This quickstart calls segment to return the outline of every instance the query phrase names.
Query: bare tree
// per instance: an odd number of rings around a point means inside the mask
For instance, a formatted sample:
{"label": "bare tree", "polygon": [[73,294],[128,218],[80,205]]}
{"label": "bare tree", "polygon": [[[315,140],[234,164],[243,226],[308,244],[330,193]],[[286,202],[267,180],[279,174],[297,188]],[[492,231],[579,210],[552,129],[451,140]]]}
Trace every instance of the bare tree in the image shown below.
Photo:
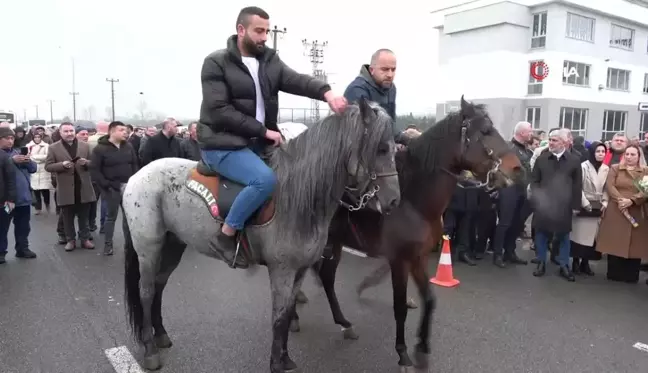
{"label": "bare tree", "polygon": [[146,112],[147,106],[148,108],[146,101],[142,100],[139,102],[138,109],[140,116],[141,121],[143,122],[147,119],[145,118],[149,115]]}

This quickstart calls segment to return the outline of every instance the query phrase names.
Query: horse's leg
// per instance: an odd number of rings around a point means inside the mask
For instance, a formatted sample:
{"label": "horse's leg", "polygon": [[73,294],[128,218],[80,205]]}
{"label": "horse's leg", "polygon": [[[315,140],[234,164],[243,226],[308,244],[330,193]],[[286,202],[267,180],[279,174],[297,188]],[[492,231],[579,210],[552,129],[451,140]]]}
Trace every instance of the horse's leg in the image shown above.
{"label": "horse's leg", "polygon": [[360,297],[363,291],[371,287],[374,287],[378,285],[386,278],[390,271],[390,266],[389,262],[385,262],[364,279],[357,288],[358,297]]}
{"label": "horse's leg", "polygon": [[155,334],[155,344],[160,348],[168,348],[173,345],[163,325],[163,320],[161,312],[162,301],[162,297],[164,289],[172,272],[176,269],[183,255],[186,245],[178,239],[176,235],[172,233],[167,233],[166,241],[162,249],[162,254],[159,271],[156,277],[155,288],[155,294],[152,306],[152,323]]}
{"label": "horse's leg", "polygon": [[353,328],[353,326],[345,317],[342,312],[335,290],[335,282],[336,272],[341,259],[342,250],[342,246],[339,242],[332,246],[333,252],[333,257],[329,259],[324,259],[319,267],[318,273],[326,294],[331,310],[334,322],[343,328],[343,335],[345,339],[357,340],[359,337]]}
{"label": "horse's leg", "polygon": [[[282,357],[283,368],[287,372],[291,372],[297,369],[297,365],[292,360],[289,356],[288,351],[288,346],[289,330],[286,330],[284,338],[283,347],[284,353]],[[292,318],[297,317],[296,308],[296,297],[301,288],[305,275],[306,269],[298,271],[295,277],[295,281],[293,287],[293,293]]]}
{"label": "horse's leg", "polygon": [[150,370],[155,370],[161,367],[160,357],[158,348],[155,343],[153,329],[152,309],[153,303],[156,293],[156,284],[157,270],[159,267],[161,255],[161,249],[164,245],[164,241],[156,245],[149,253],[145,260],[140,260],[140,293],[141,297],[143,326],[142,331],[142,342],[145,348],[144,361],[144,368]]}
{"label": "horse's leg", "polygon": [[419,291],[423,304],[421,319],[418,331],[418,342],[415,348],[415,359],[417,368],[427,369],[428,365],[428,357],[430,353],[429,336],[432,315],[436,305],[436,298],[434,294],[432,286],[429,285],[428,262],[429,254],[434,246],[436,246],[441,239],[443,234],[443,223],[441,219],[430,223],[430,241],[423,245],[420,250],[421,256],[416,260],[412,261],[411,266],[411,273]]}
{"label": "horse's leg", "polygon": [[392,278],[394,316],[396,321],[396,343],[395,348],[399,358],[398,364],[401,368],[401,372],[410,372],[413,367],[412,362],[408,354],[405,338],[405,324],[408,310],[407,305],[407,285],[409,276],[406,262],[400,259],[392,259],[390,262]]}
{"label": "horse's leg", "polygon": [[272,299],[273,338],[271,347],[270,368],[270,373],[284,373],[296,369],[296,366],[289,357],[287,349],[287,341],[290,323],[295,313],[295,297],[299,288],[295,288],[298,278],[300,286],[305,271],[273,266],[269,267],[269,271]]}

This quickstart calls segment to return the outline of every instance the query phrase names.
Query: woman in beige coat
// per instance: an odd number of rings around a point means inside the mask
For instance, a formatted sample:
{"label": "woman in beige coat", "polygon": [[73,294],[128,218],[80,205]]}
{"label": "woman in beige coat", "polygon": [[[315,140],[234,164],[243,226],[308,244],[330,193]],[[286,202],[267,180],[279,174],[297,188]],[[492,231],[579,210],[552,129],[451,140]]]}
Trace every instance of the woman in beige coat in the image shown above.
{"label": "woman in beige coat", "polygon": [[602,214],[603,199],[605,185],[609,171],[609,167],[602,163],[608,148],[600,142],[593,142],[588,149],[588,160],[581,164],[582,174],[582,185],[581,210],[572,220],[572,230],[570,234],[572,263],[572,271],[576,274],[582,273],[590,276],[595,275],[589,265],[589,259],[596,259],[595,242],[599,227],[599,221]]}
{"label": "woman in beige coat", "polygon": [[[597,239],[597,251],[608,254],[608,263],[607,276],[609,280],[631,283],[638,283],[641,260],[648,259],[648,218],[646,212],[646,196],[638,190],[633,181],[648,175],[648,168],[640,165],[640,149],[634,145],[629,145],[626,150],[620,163],[611,167],[608,176],[606,184],[606,194],[603,199],[604,212]],[[635,229],[623,213],[625,210],[639,224]]]}
{"label": "woman in beige coat", "polygon": [[40,214],[43,208],[43,201],[46,213],[50,211],[50,191],[53,187],[51,181],[51,174],[45,170],[45,161],[47,156],[49,145],[44,141],[42,141],[42,134],[34,133],[32,140],[27,146],[31,160],[37,164],[37,172],[32,174],[30,180],[35,199],[35,213],[36,215]]}

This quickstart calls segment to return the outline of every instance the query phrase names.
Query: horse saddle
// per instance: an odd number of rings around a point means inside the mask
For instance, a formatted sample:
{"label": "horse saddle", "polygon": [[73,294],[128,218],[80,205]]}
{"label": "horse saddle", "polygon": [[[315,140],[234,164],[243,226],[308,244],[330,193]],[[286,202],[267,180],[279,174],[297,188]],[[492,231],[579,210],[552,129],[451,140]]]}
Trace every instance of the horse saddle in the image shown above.
{"label": "horse saddle", "polygon": [[[218,220],[225,220],[231,209],[233,202],[245,186],[241,184],[223,177],[213,170],[201,160],[196,167],[192,169],[186,182],[185,187],[194,194],[200,197],[205,203],[212,217]],[[248,223],[254,225],[263,225],[270,221],[274,215],[275,209],[274,200],[270,199],[250,217]]]}

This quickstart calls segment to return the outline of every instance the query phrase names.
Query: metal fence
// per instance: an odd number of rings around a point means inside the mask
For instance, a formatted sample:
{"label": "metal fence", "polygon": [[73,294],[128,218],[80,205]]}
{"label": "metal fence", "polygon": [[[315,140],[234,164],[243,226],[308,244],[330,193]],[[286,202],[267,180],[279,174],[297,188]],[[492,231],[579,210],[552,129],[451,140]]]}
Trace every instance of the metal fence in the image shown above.
{"label": "metal fence", "polygon": [[[309,108],[279,108],[279,123],[286,122],[293,122],[302,123],[308,126],[314,123],[315,109]],[[326,105],[326,104],[321,105],[327,108],[323,109],[319,109],[319,118],[321,119],[329,115],[330,111]]]}

